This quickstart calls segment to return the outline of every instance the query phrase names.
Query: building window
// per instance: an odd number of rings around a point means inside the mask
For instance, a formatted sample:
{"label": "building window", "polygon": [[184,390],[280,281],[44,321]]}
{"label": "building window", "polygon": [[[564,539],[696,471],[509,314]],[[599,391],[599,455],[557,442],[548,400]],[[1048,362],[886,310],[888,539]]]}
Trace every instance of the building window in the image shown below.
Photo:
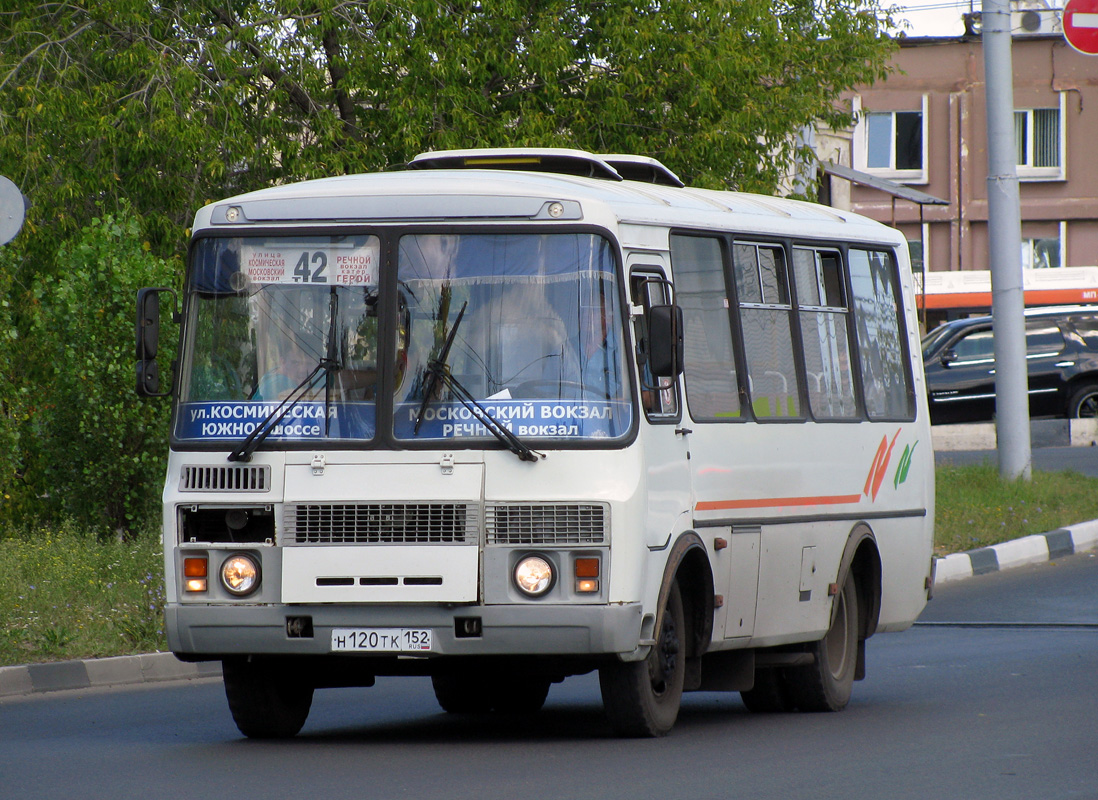
{"label": "building window", "polygon": [[1058,268],[1062,266],[1060,250],[1060,239],[1053,237],[1043,238],[1022,238],[1022,263],[1023,269],[1035,269]]}
{"label": "building window", "polygon": [[922,113],[915,111],[908,112],[871,112],[867,114],[867,167],[871,169],[904,170],[922,170]]}
{"label": "building window", "polygon": [[918,107],[893,110],[860,110],[860,100],[856,98],[854,109],[859,117],[855,135],[854,166],[878,176],[908,183],[925,183],[927,179],[926,167],[927,157],[927,99],[925,95]]}
{"label": "building window", "polygon": [[1062,124],[1064,95],[1061,94],[1060,107],[1021,109],[1014,111],[1016,155],[1019,179],[1064,179],[1064,166],[1063,162],[1064,144]]}
{"label": "building window", "polygon": [[1021,167],[1058,167],[1060,162],[1059,133],[1059,109],[1030,109],[1015,112],[1015,129],[1017,149],[1017,164]]}

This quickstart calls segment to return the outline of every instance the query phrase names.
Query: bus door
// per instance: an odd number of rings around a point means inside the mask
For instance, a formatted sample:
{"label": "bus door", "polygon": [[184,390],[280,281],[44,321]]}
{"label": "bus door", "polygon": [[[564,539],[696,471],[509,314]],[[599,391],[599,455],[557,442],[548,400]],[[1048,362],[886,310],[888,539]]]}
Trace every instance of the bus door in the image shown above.
{"label": "bus door", "polygon": [[[682,419],[679,380],[653,377],[644,358],[638,358],[640,405],[646,421],[641,427],[647,488],[646,543],[650,549],[667,546],[674,531],[690,526],[687,519],[692,502],[692,497],[687,459],[687,443],[681,427]],[[670,303],[671,293],[667,278],[666,255],[658,251],[629,252],[626,261],[629,271],[630,300],[636,312],[633,317],[635,339],[639,351],[646,352],[648,335],[645,311],[652,306]]]}
{"label": "bus door", "polygon": [[734,524],[732,517],[745,512],[733,504],[739,482],[747,479],[743,410],[733,343],[731,314],[725,262],[726,249],[717,237],[694,235],[672,235],[671,244],[676,300],[684,315],[684,367],[681,380],[688,416],[681,425],[691,431],[683,437],[688,444],[693,526],[708,547],[713,568],[714,592],[724,600],[714,616],[714,638],[741,638],[753,635],[760,564],[761,530],[758,524]]}

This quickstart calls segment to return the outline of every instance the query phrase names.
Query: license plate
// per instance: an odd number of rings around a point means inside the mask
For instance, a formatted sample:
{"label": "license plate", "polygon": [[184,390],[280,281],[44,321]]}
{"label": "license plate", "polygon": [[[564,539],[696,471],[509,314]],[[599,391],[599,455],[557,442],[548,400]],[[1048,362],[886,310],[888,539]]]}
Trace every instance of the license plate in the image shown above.
{"label": "license plate", "polygon": [[355,628],[351,629],[332,629],[331,650],[335,652],[428,652],[432,650],[433,637],[431,629],[381,628]]}

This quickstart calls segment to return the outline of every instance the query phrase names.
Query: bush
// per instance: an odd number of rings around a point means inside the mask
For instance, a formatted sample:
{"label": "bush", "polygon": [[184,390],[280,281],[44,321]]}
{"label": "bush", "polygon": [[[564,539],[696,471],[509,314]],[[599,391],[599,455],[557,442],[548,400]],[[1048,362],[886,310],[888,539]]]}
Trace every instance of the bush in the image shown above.
{"label": "bush", "polygon": [[[32,286],[29,320],[37,364],[34,401],[22,433],[24,467],[34,499],[24,503],[43,521],[71,520],[92,530],[126,536],[156,520],[165,466],[169,403],[140,401],[135,392],[134,322],[136,289],[146,285],[177,286],[178,263],[152,256],[141,238],[139,222],[132,213],[95,219],[75,240],[61,245],[56,267]],[[167,314],[163,331],[166,341],[171,341],[173,326]]]}

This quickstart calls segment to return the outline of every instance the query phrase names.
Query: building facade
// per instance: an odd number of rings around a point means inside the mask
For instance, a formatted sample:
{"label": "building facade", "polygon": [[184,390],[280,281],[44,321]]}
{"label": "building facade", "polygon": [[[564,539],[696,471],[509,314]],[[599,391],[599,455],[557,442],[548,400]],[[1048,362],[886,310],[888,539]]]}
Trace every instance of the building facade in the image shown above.
{"label": "building facade", "polygon": [[[955,38],[907,38],[893,57],[896,70],[886,81],[860,88],[845,98],[859,116],[848,142],[833,134],[822,136],[817,145],[822,160],[840,162],[866,175],[890,180],[947,202],[940,204],[918,204],[870,186],[827,175],[822,191],[834,203],[898,227],[909,240],[916,272],[924,276],[927,308],[951,315],[984,307],[990,302],[988,222],[986,102],[983,51],[978,33]],[[1027,305],[1098,300],[1098,131],[1098,57],[1077,53],[1060,34],[1058,11],[1041,11],[1017,26],[1012,44],[1016,145]]]}

